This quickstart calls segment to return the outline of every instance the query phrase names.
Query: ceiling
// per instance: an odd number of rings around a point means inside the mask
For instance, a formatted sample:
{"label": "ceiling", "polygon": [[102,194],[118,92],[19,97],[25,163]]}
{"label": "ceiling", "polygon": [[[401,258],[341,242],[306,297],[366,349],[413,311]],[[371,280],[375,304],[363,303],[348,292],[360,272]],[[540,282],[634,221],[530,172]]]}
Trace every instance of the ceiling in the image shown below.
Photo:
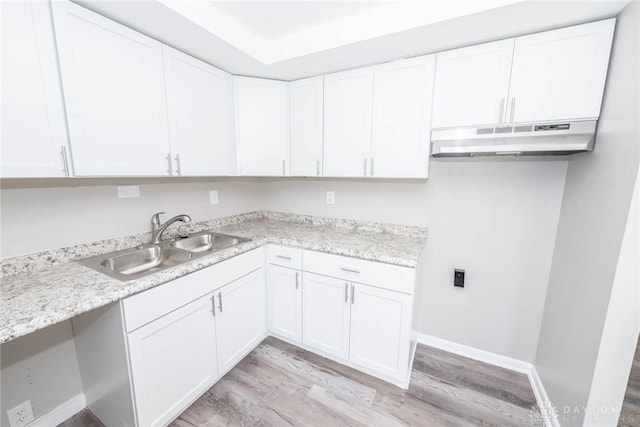
{"label": "ceiling", "polygon": [[84,6],[234,74],[286,80],[292,80],[414,56],[607,18],[614,17],[628,4],[629,0],[512,1],[507,0],[352,1],[236,1],[174,0],[73,0]]}
{"label": "ceiling", "polygon": [[270,40],[311,27],[323,24],[333,20],[348,16],[374,8],[386,3],[379,1],[209,1],[212,5],[249,30],[256,36],[266,40]]}

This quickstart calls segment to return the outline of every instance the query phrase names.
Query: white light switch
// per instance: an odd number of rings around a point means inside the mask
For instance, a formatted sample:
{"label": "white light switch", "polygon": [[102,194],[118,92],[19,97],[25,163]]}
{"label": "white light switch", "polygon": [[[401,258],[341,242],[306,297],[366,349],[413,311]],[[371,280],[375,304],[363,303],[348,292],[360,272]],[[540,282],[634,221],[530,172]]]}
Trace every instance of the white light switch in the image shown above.
{"label": "white light switch", "polygon": [[327,204],[331,205],[335,204],[335,192],[333,191],[328,191],[327,194]]}
{"label": "white light switch", "polygon": [[210,198],[210,204],[213,205],[218,204],[219,202],[218,190],[212,190],[209,192]]}
{"label": "white light switch", "polygon": [[117,186],[118,194],[118,198],[139,198],[140,196],[140,190],[138,185],[127,185],[123,186]]}

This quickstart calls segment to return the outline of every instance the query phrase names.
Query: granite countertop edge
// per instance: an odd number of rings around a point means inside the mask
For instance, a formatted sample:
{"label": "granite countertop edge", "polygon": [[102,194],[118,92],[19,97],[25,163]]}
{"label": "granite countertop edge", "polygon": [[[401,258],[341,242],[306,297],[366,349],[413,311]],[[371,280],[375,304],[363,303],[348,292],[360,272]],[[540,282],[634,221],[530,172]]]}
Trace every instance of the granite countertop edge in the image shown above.
{"label": "granite countertop edge", "polygon": [[[258,212],[228,217],[221,220],[203,221],[189,226],[189,232],[209,230],[251,238],[250,241],[129,282],[123,282],[93,270],[74,260],[23,273],[3,277],[0,319],[0,345],[20,337],[109,304],[268,244],[276,244],[378,262],[410,268],[415,268],[426,242],[426,230],[418,227],[408,227],[411,231],[402,235],[402,228],[381,229],[369,226],[370,222],[359,228],[360,222],[348,220],[348,226],[336,229],[335,224],[315,220],[311,217],[286,217],[290,214]],[[321,240],[328,228],[355,238],[385,237],[392,242],[383,247],[358,248],[359,244],[337,244],[329,239]],[[262,235],[251,230],[242,233],[245,224],[261,226],[302,228],[302,237],[296,235],[296,230],[288,236]],[[133,247],[147,233],[120,239]],[[64,291],[70,294],[62,298],[49,298],[56,291]],[[411,250],[396,251],[406,242],[411,242]],[[304,233],[318,233],[315,239],[305,238]],[[399,230],[401,234],[393,234]]]}

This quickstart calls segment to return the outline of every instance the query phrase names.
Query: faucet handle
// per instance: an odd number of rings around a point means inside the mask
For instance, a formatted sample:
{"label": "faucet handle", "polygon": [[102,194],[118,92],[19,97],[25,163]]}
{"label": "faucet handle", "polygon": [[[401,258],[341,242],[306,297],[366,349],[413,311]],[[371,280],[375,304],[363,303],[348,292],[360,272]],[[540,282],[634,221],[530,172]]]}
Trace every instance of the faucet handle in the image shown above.
{"label": "faucet handle", "polygon": [[151,221],[152,225],[157,226],[161,225],[160,224],[160,215],[165,214],[165,212],[156,212],[152,217]]}

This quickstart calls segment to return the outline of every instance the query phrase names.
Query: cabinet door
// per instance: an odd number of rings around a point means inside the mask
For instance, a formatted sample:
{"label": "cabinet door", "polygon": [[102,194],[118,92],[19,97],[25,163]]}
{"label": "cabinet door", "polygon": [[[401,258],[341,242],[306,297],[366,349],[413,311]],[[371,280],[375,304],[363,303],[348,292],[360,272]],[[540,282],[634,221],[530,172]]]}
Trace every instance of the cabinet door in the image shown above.
{"label": "cabinet door", "polygon": [[59,76],[49,3],[40,1],[12,2],[2,3],[2,134],[1,177],[58,177],[67,175],[61,150],[67,149],[67,132],[65,122],[63,99],[59,84]]}
{"label": "cabinet door", "polygon": [[509,121],[522,122],[597,118],[600,112],[615,22],[615,18],[602,21],[516,38],[510,92]]}
{"label": "cabinet door", "polygon": [[303,343],[328,354],[345,359],[349,357],[349,330],[350,324],[349,283],[342,280],[305,272],[303,278]]}
{"label": "cabinet door", "polygon": [[439,128],[496,124],[504,122],[512,61],[514,39],[500,41],[438,53],[435,78],[432,128]]}
{"label": "cabinet door", "polygon": [[238,150],[239,174],[253,176],[283,176],[287,174],[288,161],[287,157],[288,151],[288,83],[280,81],[242,77],[234,77],[236,98],[236,130]]}
{"label": "cabinet door", "polygon": [[128,337],[131,371],[139,426],[165,425],[182,411],[213,384],[217,378],[215,321],[214,316],[212,295],[207,295],[129,334]]}
{"label": "cabinet door", "polygon": [[370,176],[379,177],[407,177],[424,178],[428,177],[429,139],[435,55],[432,55],[375,66]]}
{"label": "cabinet door", "polygon": [[73,158],[76,175],[93,176],[167,175],[169,146],[161,43],[70,2],[56,0],[52,5]]}
{"label": "cabinet door", "polygon": [[236,165],[233,112],[233,80],[231,75],[199,60],[167,46],[163,46],[170,142],[175,175],[194,176],[231,175],[235,173]]}
{"label": "cabinet door", "polygon": [[302,275],[300,271],[269,264],[268,285],[268,298],[269,328],[270,332],[279,336],[295,342],[302,342],[302,289],[301,285]]}
{"label": "cabinet door", "polygon": [[350,361],[389,377],[405,381],[408,373],[410,353],[410,335],[412,311],[412,296],[360,284],[353,284],[351,320]]}
{"label": "cabinet door", "polygon": [[368,161],[370,153],[373,91],[373,67],[366,67],[358,69],[332,74],[325,76],[324,107],[324,152],[323,175],[335,177],[362,177],[368,174]]}
{"label": "cabinet door", "polygon": [[292,176],[321,176],[322,147],[323,143],[323,76],[290,82],[290,146],[291,167],[290,172]]}
{"label": "cabinet door", "polygon": [[266,335],[266,320],[265,281],[263,269],[259,269],[225,286],[216,295],[218,313],[216,320],[218,351],[218,363],[219,371],[222,375],[230,369],[264,339]]}

